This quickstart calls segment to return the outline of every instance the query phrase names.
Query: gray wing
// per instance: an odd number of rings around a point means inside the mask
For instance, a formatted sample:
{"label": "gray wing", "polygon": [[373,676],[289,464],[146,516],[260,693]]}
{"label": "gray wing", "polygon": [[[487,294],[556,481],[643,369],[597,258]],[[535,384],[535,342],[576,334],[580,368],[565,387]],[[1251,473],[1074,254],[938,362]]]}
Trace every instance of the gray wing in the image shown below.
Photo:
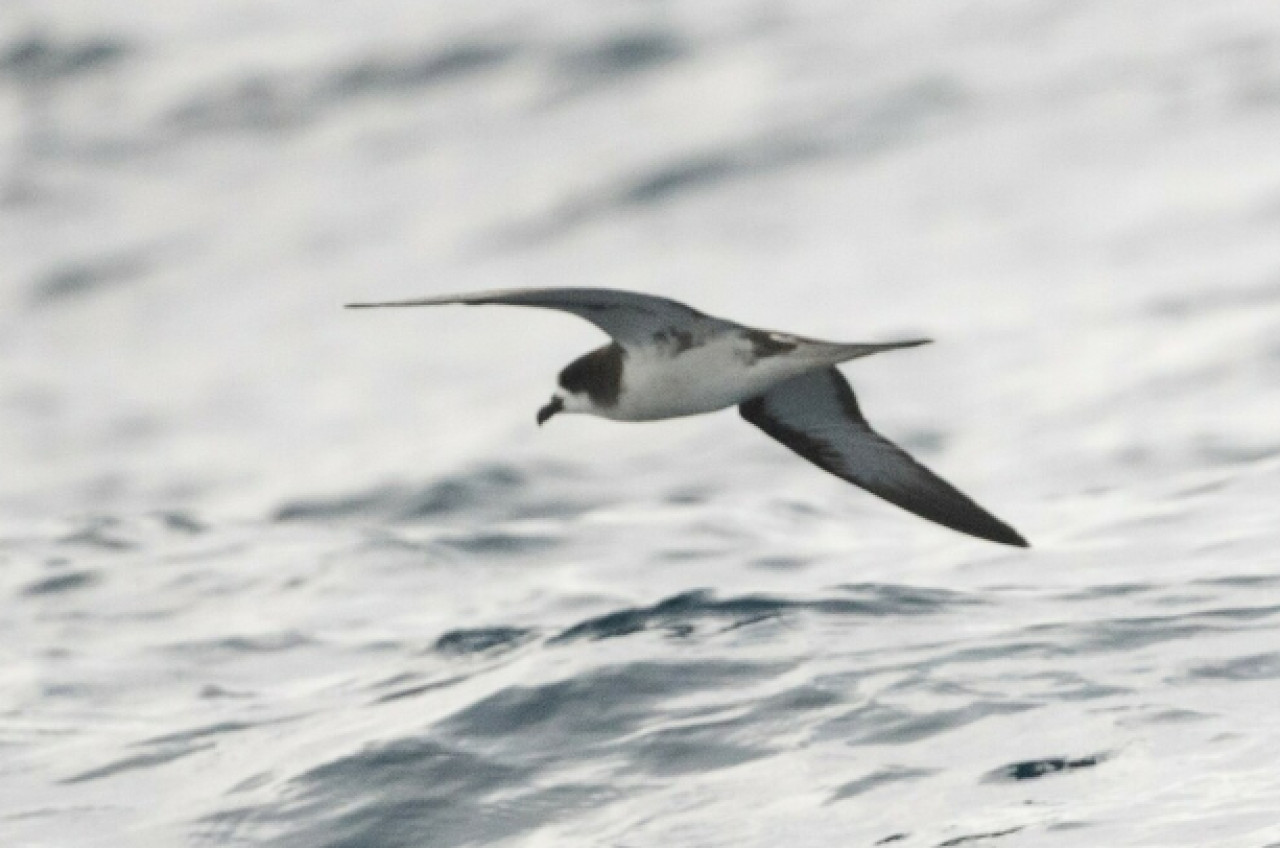
{"label": "gray wing", "polygon": [[589,321],[620,343],[649,341],[655,334],[674,329],[680,330],[694,323],[710,322],[723,323],[674,300],[627,291],[599,288],[529,288],[498,290],[388,302],[346,304],[348,308],[427,306],[456,304],[473,305],[491,304],[548,308],[568,312]]}
{"label": "gray wing", "polygon": [[963,533],[1000,543],[1025,547],[1029,544],[1014,530],[913,459],[907,453],[872,430],[860,411],[852,390],[839,371],[833,367],[808,373],[776,386],[764,394],[739,405],[742,417],[819,467],[921,517]]}

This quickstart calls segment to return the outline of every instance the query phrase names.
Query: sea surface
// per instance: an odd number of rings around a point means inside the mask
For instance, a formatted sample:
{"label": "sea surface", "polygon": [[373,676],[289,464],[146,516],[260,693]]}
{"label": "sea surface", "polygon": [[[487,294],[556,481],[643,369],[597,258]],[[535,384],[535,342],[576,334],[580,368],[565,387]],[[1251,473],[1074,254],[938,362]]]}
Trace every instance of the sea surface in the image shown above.
{"label": "sea surface", "polygon": [[[611,848],[1280,846],[1280,8],[1271,3],[1156,0],[445,2],[398,0],[5,0],[0,5],[0,844],[8,848],[607,846]],[[1030,551],[979,542],[919,520],[816,470],[729,413],[641,426],[570,416],[534,426],[562,365],[604,340],[591,325],[551,311],[492,308],[347,313],[343,302],[528,285],[610,286],[662,294],[748,324],[852,342],[928,336],[937,343],[845,366],[871,423],[1031,539]]]}

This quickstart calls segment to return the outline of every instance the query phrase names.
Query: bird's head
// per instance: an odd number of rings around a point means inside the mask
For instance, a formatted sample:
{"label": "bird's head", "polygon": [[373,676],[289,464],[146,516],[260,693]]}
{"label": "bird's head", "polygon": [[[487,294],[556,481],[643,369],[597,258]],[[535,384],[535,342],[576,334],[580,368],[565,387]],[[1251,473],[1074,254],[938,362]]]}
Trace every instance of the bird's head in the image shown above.
{"label": "bird's head", "polygon": [[558,377],[558,387],[550,402],[538,411],[537,420],[540,425],[559,412],[580,413],[602,415],[602,410],[616,403],[622,380],[622,371],[625,354],[620,346],[614,343],[583,355],[563,369]]}

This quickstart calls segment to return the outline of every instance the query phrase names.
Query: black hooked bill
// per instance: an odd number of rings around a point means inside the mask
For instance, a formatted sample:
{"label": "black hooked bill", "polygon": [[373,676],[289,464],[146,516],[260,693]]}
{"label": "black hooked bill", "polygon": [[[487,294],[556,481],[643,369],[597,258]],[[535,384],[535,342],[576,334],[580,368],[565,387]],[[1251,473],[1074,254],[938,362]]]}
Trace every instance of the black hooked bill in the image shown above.
{"label": "black hooked bill", "polygon": [[543,424],[555,414],[562,411],[564,407],[563,399],[557,397],[553,397],[550,403],[541,408],[537,414],[537,422],[540,427]]}

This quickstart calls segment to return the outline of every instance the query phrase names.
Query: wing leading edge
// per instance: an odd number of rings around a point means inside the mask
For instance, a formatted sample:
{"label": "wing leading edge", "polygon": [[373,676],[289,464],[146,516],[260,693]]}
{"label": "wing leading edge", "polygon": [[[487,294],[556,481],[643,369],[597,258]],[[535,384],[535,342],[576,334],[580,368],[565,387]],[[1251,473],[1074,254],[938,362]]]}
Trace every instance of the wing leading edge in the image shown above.
{"label": "wing leading edge", "polygon": [[590,322],[622,344],[647,341],[656,334],[701,322],[717,321],[692,308],[671,299],[614,289],[570,288],[533,288],[497,290],[396,301],[347,304],[347,308],[367,308],[454,305],[507,305],[555,309],[573,314]]}

